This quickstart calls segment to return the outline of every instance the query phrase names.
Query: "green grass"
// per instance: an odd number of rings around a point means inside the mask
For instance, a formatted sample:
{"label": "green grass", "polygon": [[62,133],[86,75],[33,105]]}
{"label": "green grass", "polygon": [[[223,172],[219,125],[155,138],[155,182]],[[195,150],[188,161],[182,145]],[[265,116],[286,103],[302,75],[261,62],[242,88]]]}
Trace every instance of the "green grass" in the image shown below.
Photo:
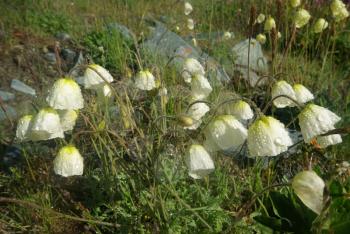
{"label": "green grass", "polygon": [[[304,145],[298,153],[285,159],[270,160],[267,166],[264,160],[251,160],[229,156],[222,153],[212,154],[217,170],[202,180],[193,180],[188,176],[185,162],[185,151],[190,144],[203,141],[203,128],[193,132],[186,131],[174,120],[162,116],[178,116],[189,104],[186,97],[189,93],[178,74],[170,67],[157,67],[159,61],[150,59],[152,55],[139,58],[134,51],[136,45],[124,41],[120,35],[107,32],[104,27],[112,21],[127,25],[140,39],[149,32],[143,20],[149,13],[158,18],[164,14],[174,20],[168,26],[180,25],[182,29],[179,34],[185,36],[191,33],[182,26],[186,19],[182,11],[182,2],[163,0],[154,0],[52,1],[48,0],[32,1],[17,0],[0,2],[0,25],[7,33],[3,46],[8,49],[22,41],[13,34],[20,32],[36,39],[30,43],[41,49],[46,41],[53,42],[55,33],[66,32],[73,36],[72,47],[81,49],[87,57],[107,68],[118,82],[113,84],[115,100],[111,102],[97,103],[94,92],[84,91],[86,109],[81,110],[76,129],[64,140],[51,140],[47,142],[21,144],[24,157],[22,164],[8,172],[0,171],[0,196],[19,199],[12,203],[0,202],[0,230],[6,232],[73,233],[274,233],[268,224],[292,210],[306,209],[288,186],[268,187],[286,183],[298,172],[307,169],[311,160],[314,169],[328,184],[331,196],[330,210],[314,222],[308,221],[307,225],[315,230],[325,232],[346,230],[349,210],[349,176],[337,174],[337,164],[349,159],[350,137],[344,135],[342,144],[322,150]],[[350,94],[344,87],[349,87],[348,49],[350,41],[346,29],[350,27],[342,24],[337,35],[328,29],[321,38],[322,43],[316,46],[319,39],[311,35],[309,26],[300,30],[293,45],[276,74],[281,72],[285,81],[303,83],[317,96],[316,103],[328,108],[343,117],[340,126],[348,126],[350,118]],[[268,1],[198,1],[193,1],[194,11],[191,15],[197,22],[196,30],[200,32],[233,31],[236,35],[234,41],[220,44],[200,43],[202,49],[220,60],[227,60],[230,56],[230,45],[246,37],[250,6],[255,5],[258,13],[270,14],[275,16],[279,14],[277,5]],[[75,144],[84,158],[84,173],[83,177],[63,178],[54,174],[52,162],[59,148],[68,142]],[[140,69],[137,58],[145,68],[158,68],[157,77],[168,90],[170,98],[165,106],[155,91],[144,94],[129,88],[130,74],[134,75]],[[283,38],[278,42],[276,64],[282,60],[282,55],[291,33],[290,21],[292,9],[288,9],[278,20]],[[250,98],[255,97],[246,86],[236,80],[224,87],[216,87],[213,93],[222,94],[233,91]],[[7,144],[14,136],[16,127],[4,122],[0,126],[0,141]],[[44,78],[45,64],[33,64],[33,69],[38,72],[45,88],[50,86],[52,80]],[[120,114],[116,116],[109,114],[108,107],[116,105],[120,108]],[[265,53],[271,56],[271,44],[264,45]],[[209,100],[216,104],[219,98],[212,94]],[[258,216],[267,222],[265,226],[256,221]],[[266,88],[256,90],[259,95],[265,95]],[[256,26],[254,33],[260,33],[263,26]],[[313,9],[315,15],[327,10]],[[208,123],[211,117],[206,115],[203,122]],[[63,218],[53,211],[68,215]],[[36,99],[35,104],[40,105],[44,102]],[[285,202],[286,206],[278,206],[279,202]],[[73,218],[81,217],[84,221],[78,221]],[[29,201],[30,205],[17,201]],[[107,224],[121,225],[116,227]]]}

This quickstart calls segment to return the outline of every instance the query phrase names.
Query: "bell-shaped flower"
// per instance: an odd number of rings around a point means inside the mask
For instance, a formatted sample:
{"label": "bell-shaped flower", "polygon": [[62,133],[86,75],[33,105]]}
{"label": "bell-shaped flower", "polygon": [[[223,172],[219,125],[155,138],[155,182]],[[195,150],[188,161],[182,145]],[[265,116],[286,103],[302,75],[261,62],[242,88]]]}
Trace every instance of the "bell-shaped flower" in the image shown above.
{"label": "bell-shaped flower", "polygon": [[325,148],[331,145],[333,145],[337,144],[342,143],[342,139],[340,134],[332,134],[334,135],[322,136],[318,136],[316,139],[316,141],[320,147],[321,148]]}
{"label": "bell-shaped flower", "polygon": [[59,151],[53,163],[54,165],[54,172],[59,175],[66,177],[77,175],[82,175],[83,173],[84,164],[83,161],[84,161],[77,148],[73,146],[69,145],[69,146],[62,147]]}
{"label": "bell-shaped flower", "polygon": [[227,31],[225,31],[223,35],[223,38],[224,40],[228,40],[232,38],[232,33]]}
{"label": "bell-shaped flower", "polygon": [[301,28],[306,25],[309,21],[311,17],[311,16],[307,10],[303,9],[299,9],[296,13],[294,19],[294,23],[296,28]]}
{"label": "bell-shaped flower", "polygon": [[319,18],[316,22],[313,28],[313,30],[315,33],[319,33],[321,32],[328,27],[328,22],[323,18]]}
{"label": "bell-shaped flower", "polygon": [[209,151],[224,150],[235,150],[244,143],[247,137],[247,130],[234,116],[230,115],[223,115],[217,117],[211,122],[209,124],[205,131],[206,141],[204,145],[208,145],[213,146],[208,148]]}
{"label": "bell-shaped flower", "polygon": [[266,17],[265,16],[264,14],[260,13],[257,18],[256,21],[256,23],[260,24],[264,22]]}
{"label": "bell-shaped flower", "polygon": [[284,125],[278,120],[272,117],[264,116],[257,120],[249,127],[248,132],[248,136],[247,141],[248,145],[249,153],[251,157],[262,156],[275,156],[288,150],[288,147],[292,145],[293,143]]}
{"label": "bell-shaped flower", "polygon": [[215,170],[215,168],[214,163],[209,154],[203,146],[196,144],[194,144],[189,147],[186,157],[186,162],[189,172],[189,174],[192,178],[197,179],[203,178]]}
{"label": "bell-shaped flower", "polygon": [[333,2],[331,4],[331,8],[332,14],[335,19],[336,23],[337,22],[341,21],[345,19],[349,16],[349,13],[347,9],[345,4],[340,0],[333,0]]}
{"label": "bell-shaped flower", "polygon": [[301,104],[307,103],[308,102],[314,99],[314,95],[304,86],[300,84],[294,84],[293,87],[293,89],[295,93],[296,101]]}
{"label": "bell-shaped flower", "polygon": [[265,22],[264,26],[264,30],[266,31],[270,31],[274,28],[276,28],[276,23],[274,19],[275,18],[273,18],[270,16],[269,15]]}
{"label": "bell-shaped flower", "polygon": [[293,178],[292,183],[292,187],[294,191],[301,201],[309,208],[316,213],[320,214],[323,208],[323,195],[325,184],[323,180],[313,171],[304,171],[299,173]]}
{"label": "bell-shaped flower", "polygon": [[46,99],[47,102],[52,108],[60,110],[65,110],[82,109],[84,106],[84,102],[80,87],[79,86],[73,79],[67,78],[61,78],[55,82],[49,92],[49,94]]}
{"label": "bell-shaped flower", "polygon": [[135,85],[138,89],[143,90],[149,91],[155,88],[156,88],[156,83],[155,78],[152,73],[147,70],[143,71],[141,71],[136,75],[135,80]]}
{"label": "bell-shaped flower", "polygon": [[[273,85],[271,93],[273,101],[273,104],[278,108],[284,108],[288,106],[293,106],[296,104],[290,99],[296,100],[296,96],[292,86],[285,81],[283,80],[277,82]],[[284,97],[283,96],[279,97],[277,97],[281,95],[284,95],[290,97],[291,99]]]}
{"label": "bell-shaped flower", "polygon": [[231,106],[231,107],[229,112],[240,120],[248,120],[253,118],[254,114],[250,106],[247,102],[240,100],[236,102]]}
{"label": "bell-shaped flower", "polygon": [[57,110],[58,113],[60,118],[60,123],[62,128],[64,132],[73,130],[74,126],[75,126],[78,115],[78,112],[75,110]]}
{"label": "bell-shaped flower", "polygon": [[265,44],[266,42],[266,36],[265,35],[260,33],[260,35],[259,33],[256,37],[256,40],[261,44]]}
{"label": "bell-shaped flower", "polygon": [[30,132],[31,125],[33,117],[32,115],[26,115],[22,117],[18,120],[18,122],[16,132],[16,139],[20,141],[25,141],[29,140]]}
{"label": "bell-shaped flower", "polygon": [[198,75],[193,76],[191,82],[191,96],[193,101],[206,99],[212,91],[212,88],[208,80],[202,75],[196,74]]}
{"label": "bell-shaped flower", "polygon": [[290,0],[290,5],[294,8],[298,7],[301,3],[301,1],[299,0]]}
{"label": "bell-shaped flower", "polygon": [[278,31],[277,34],[277,39],[280,39],[282,36],[281,32]]}
{"label": "bell-shaped flower", "polygon": [[36,115],[33,119],[32,122],[30,130],[30,139],[34,141],[45,140],[56,138],[64,138],[63,130],[60,123],[60,119],[58,113],[54,109],[50,108],[42,108]]}
{"label": "bell-shaped flower", "polygon": [[[82,85],[87,89],[95,89],[97,85],[98,86],[107,82],[107,83],[111,83],[113,80],[113,78],[111,74],[104,68],[103,67],[96,64],[92,64],[90,65],[89,65],[84,74],[84,76],[81,80]],[[102,76],[103,78],[100,77]]]}
{"label": "bell-shaped flower", "polygon": [[299,124],[300,128],[305,142],[308,143],[314,138],[329,131],[334,129],[334,125],[342,119],[334,113],[323,107],[313,104],[309,104],[298,114]]}
{"label": "bell-shaped flower", "polygon": [[204,103],[194,103],[189,109],[186,116],[192,120],[191,123],[188,118],[187,120],[188,126],[183,127],[186,129],[193,130],[194,130],[198,128],[202,122],[202,117],[210,110],[209,106]]}
{"label": "bell-shaped flower", "polygon": [[194,23],[193,19],[188,19],[187,22],[187,28],[191,30],[195,29],[194,28]]}
{"label": "bell-shaped flower", "polygon": [[181,74],[184,79],[184,80],[186,83],[190,83],[192,79],[192,77],[196,75],[200,75],[204,76],[205,74],[204,68],[203,67],[198,60],[197,60],[193,58],[187,58],[184,63],[183,66],[183,68]]}
{"label": "bell-shaped flower", "polygon": [[184,13],[185,15],[189,15],[193,10],[193,9],[192,5],[188,2],[185,2],[184,5]]}

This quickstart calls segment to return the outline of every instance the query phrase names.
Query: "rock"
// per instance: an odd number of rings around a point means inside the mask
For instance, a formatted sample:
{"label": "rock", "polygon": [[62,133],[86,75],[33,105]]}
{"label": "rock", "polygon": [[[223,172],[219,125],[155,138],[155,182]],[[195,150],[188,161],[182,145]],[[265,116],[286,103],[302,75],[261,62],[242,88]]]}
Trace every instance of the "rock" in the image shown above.
{"label": "rock", "polygon": [[17,91],[34,96],[35,97],[36,95],[36,91],[31,87],[16,79],[13,79],[11,82],[11,88]]}
{"label": "rock", "polygon": [[83,84],[81,80],[82,79],[83,71],[77,67],[81,66],[79,65],[83,65],[85,60],[81,51],[80,51],[78,56],[76,56],[75,63],[75,64],[71,70],[70,74],[78,83],[82,85]]}
{"label": "rock", "polygon": [[65,48],[61,50],[61,55],[62,57],[67,63],[74,64],[77,54],[76,52],[66,48]]}
{"label": "rock", "polygon": [[2,101],[6,101],[13,100],[15,98],[15,94],[9,92],[3,91],[0,90],[0,97]]}
{"label": "rock", "polygon": [[62,41],[70,41],[71,39],[71,37],[68,33],[62,32],[58,33],[54,36],[59,40]]}
{"label": "rock", "polygon": [[116,22],[112,22],[114,23],[109,23],[107,26],[107,30],[109,30],[111,32],[116,32],[120,33],[120,34],[126,42],[127,41],[133,43],[134,39],[135,38],[136,38],[135,34],[125,26]]}
{"label": "rock", "polygon": [[6,104],[5,104],[1,106],[0,111],[0,121],[6,120],[6,119],[10,118],[12,120],[17,118],[17,113],[15,109],[13,107]]}
{"label": "rock", "polygon": [[155,61],[162,62],[164,66],[171,59],[172,59],[171,63],[177,70],[180,74],[184,62],[186,58],[194,58],[198,60],[206,69],[208,73],[208,77],[214,85],[222,82],[229,81],[229,78],[224,69],[217,61],[193,46],[175,33],[167,29],[165,25],[155,20],[151,20],[150,24],[154,24],[151,28],[152,32],[145,42],[141,44],[142,51],[146,56],[149,55],[154,57]]}
{"label": "rock", "polygon": [[56,64],[56,57],[55,53],[49,52],[45,54],[44,57],[50,64]]}
{"label": "rock", "polygon": [[0,162],[1,168],[8,173],[8,172],[12,171],[9,169],[12,167],[16,167],[20,166],[23,162],[22,150],[16,146],[6,146],[6,147],[3,154],[1,151]]}

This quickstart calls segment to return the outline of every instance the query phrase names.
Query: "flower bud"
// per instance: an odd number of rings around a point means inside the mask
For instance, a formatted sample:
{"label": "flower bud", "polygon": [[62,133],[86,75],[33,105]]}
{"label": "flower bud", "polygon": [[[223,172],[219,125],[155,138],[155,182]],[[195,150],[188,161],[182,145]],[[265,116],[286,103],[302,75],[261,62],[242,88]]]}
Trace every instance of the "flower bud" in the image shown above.
{"label": "flower bud", "polygon": [[258,34],[256,38],[257,41],[261,44],[265,44],[266,40],[266,36],[263,34]]}
{"label": "flower bud", "polygon": [[273,29],[271,28],[276,28],[276,23],[274,19],[274,17],[273,19],[270,15],[266,20],[264,26],[264,30],[266,31],[270,31]]}

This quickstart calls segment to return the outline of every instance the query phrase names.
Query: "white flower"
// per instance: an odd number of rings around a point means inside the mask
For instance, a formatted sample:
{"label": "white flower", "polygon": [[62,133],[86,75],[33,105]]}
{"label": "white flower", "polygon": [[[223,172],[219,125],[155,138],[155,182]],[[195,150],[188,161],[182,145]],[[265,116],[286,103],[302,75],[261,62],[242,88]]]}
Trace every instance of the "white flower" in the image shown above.
{"label": "white flower", "polygon": [[45,108],[40,110],[34,118],[33,118],[30,130],[30,139],[34,141],[45,140],[56,138],[64,138],[63,130],[60,123],[60,119],[58,114],[54,109],[50,108]]}
{"label": "white flower", "polygon": [[247,102],[240,100],[236,102],[232,105],[232,107],[230,113],[237,117],[238,119],[243,120],[248,120],[252,118],[253,118],[254,114],[251,108]]}
{"label": "white flower", "polygon": [[277,35],[277,39],[280,39],[282,37],[281,32],[278,31]]}
{"label": "white flower", "polygon": [[[104,68],[96,64],[93,64],[89,65],[84,74],[84,76],[81,81],[81,82],[86,89],[92,89],[96,88],[97,85],[100,85],[106,82],[111,83],[113,80],[113,78],[109,72]],[[98,72],[97,74],[95,71],[95,70]],[[100,75],[103,77],[102,79],[100,76]]]}
{"label": "white flower", "polygon": [[156,86],[155,78],[152,73],[147,70],[143,71],[141,71],[136,75],[135,80],[135,85],[138,89],[142,90],[146,90],[148,91],[153,89],[157,87]]}
{"label": "white flower", "polygon": [[300,129],[303,136],[305,142],[308,143],[314,138],[319,135],[326,133],[326,132],[334,129],[334,125],[342,119],[332,112],[325,108],[314,104],[308,104],[301,112],[298,116]]}
{"label": "white flower", "polygon": [[75,110],[59,110],[56,112],[58,112],[60,119],[60,123],[62,128],[64,132],[67,131],[73,130],[74,126],[75,126],[78,115],[77,111]]}
{"label": "white flower", "polygon": [[195,38],[192,38],[192,43],[194,47],[197,47],[198,46],[197,41]]}
{"label": "white flower", "polygon": [[264,14],[260,13],[257,18],[256,21],[259,25],[260,24],[265,21],[265,17],[266,18]]}
{"label": "white flower", "polygon": [[215,168],[214,163],[210,156],[203,146],[194,144],[190,146],[188,152],[186,156],[186,163],[189,170],[189,174],[192,178],[197,179],[204,177],[212,172]]}
{"label": "white flower", "polygon": [[294,84],[293,87],[293,89],[295,93],[296,101],[301,104],[303,104],[310,101],[314,99],[314,95],[304,86],[300,84]]}
{"label": "white flower", "polygon": [[338,22],[348,17],[349,15],[349,13],[347,9],[345,4],[340,0],[334,0],[331,4],[331,9],[333,17],[334,17],[336,22]]}
{"label": "white flower", "polygon": [[193,77],[191,83],[191,96],[193,101],[200,100],[202,100],[209,96],[209,95],[212,91],[212,88],[208,80],[202,75],[198,74],[194,76]]}
{"label": "white flower", "polygon": [[84,102],[82,94],[79,86],[73,79],[67,78],[61,78],[54,83],[53,86],[49,92],[49,94],[46,99],[46,100],[49,105],[50,106],[55,109],[63,110],[82,109],[84,106]]}
{"label": "white flower", "polygon": [[228,40],[232,38],[232,34],[230,32],[226,31],[225,31],[223,35],[223,39],[226,40]]}
{"label": "white flower", "polygon": [[331,145],[333,145],[338,144],[342,142],[342,139],[340,134],[332,134],[334,135],[323,136],[319,136],[316,138],[316,142],[318,143],[321,148],[325,148]]}
{"label": "white flower", "polygon": [[97,93],[97,101],[101,104],[108,100],[112,97],[112,90],[108,84],[102,84],[98,86],[97,85],[95,89]]}
{"label": "white flower", "polygon": [[260,33],[260,35],[259,33],[256,37],[256,40],[261,44],[265,44],[266,40],[266,36],[265,35]]}
{"label": "white flower", "polygon": [[187,21],[187,25],[188,29],[193,30],[194,28],[194,23],[193,19],[188,19]]}
{"label": "white flower", "polygon": [[183,68],[181,73],[183,78],[184,78],[185,82],[190,83],[192,78],[192,76],[199,74],[204,76],[205,72],[203,67],[196,59],[192,58],[187,58],[184,63]]}
{"label": "white flower", "polygon": [[234,116],[230,115],[223,115],[215,118],[208,126],[205,132],[206,141],[205,145],[217,146],[209,151],[215,151],[215,149],[226,150],[230,149],[235,150],[244,143],[247,137],[247,130]]}
{"label": "white flower", "polygon": [[274,28],[276,28],[276,23],[274,19],[270,16],[266,19],[264,26],[264,30],[266,31],[270,31]]}
{"label": "white flower", "polygon": [[248,136],[247,141],[248,145],[249,153],[251,157],[260,156],[275,156],[279,154],[288,150],[288,147],[292,145],[293,143],[285,127],[281,122],[276,119],[272,117],[268,117],[264,116],[257,120],[249,127],[248,132]]}
{"label": "white flower", "polygon": [[289,106],[294,106],[295,104],[293,101],[286,97],[279,97],[277,96],[284,95],[285,95],[295,100],[296,98],[295,93],[291,85],[289,84],[285,81],[281,80],[281,81],[276,82],[272,88],[271,95],[272,95],[272,99],[276,98],[273,102],[274,105],[278,108],[283,108]]}
{"label": "white flower", "polygon": [[210,110],[209,106],[204,103],[196,103],[192,105],[187,112],[187,116],[191,118],[193,121],[192,125],[184,127],[186,129],[188,129],[193,130],[198,128],[202,122],[201,118]]}
{"label": "white flower", "polygon": [[300,28],[306,25],[309,21],[311,17],[311,16],[308,11],[304,9],[301,9],[297,11],[294,18],[295,27],[298,28]]}
{"label": "white flower", "polygon": [[293,178],[292,183],[292,187],[295,193],[306,206],[319,215],[321,213],[323,206],[323,193],[325,185],[324,181],[313,171],[304,171],[299,173]]}
{"label": "white flower", "polygon": [[185,15],[189,15],[193,10],[193,9],[192,5],[188,2],[185,2],[184,7],[184,13]]}
{"label": "white flower", "polygon": [[54,172],[59,175],[66,177],[77,175],[82,175],[84,166],[83,161],[84,161],[78,150],[78,149],[73,146],[64,146],[66,147],[62,147],[59,151],[58,154],[54,160]]}
{"label": "white flower", "polygon": [[299,0],[290,0],[290,5],[294,8],[298,7],[300,5],[301,1]]}
{"label": "white flower", "polygon": [[20,141],[25,141],[29,139],[30,126],[32,122],[31,121],[33,116],[31,115],[26,115],[22,117],[18,120],[18,122],[16,132],[16,138]]}
{"label": "white flower", "polygon": [[328,27],[328,23],[325,19],[321,18],[319,18],[316,22],[314,26],[313,30],[315,33],[319,33],[321,32]]}
{"label": "white flower", "polygon": [[168,92],[166,88],[164,87],[163,87],[159,89],[158,94],[158,95],[162,97],[163,96],[167,96]]}

